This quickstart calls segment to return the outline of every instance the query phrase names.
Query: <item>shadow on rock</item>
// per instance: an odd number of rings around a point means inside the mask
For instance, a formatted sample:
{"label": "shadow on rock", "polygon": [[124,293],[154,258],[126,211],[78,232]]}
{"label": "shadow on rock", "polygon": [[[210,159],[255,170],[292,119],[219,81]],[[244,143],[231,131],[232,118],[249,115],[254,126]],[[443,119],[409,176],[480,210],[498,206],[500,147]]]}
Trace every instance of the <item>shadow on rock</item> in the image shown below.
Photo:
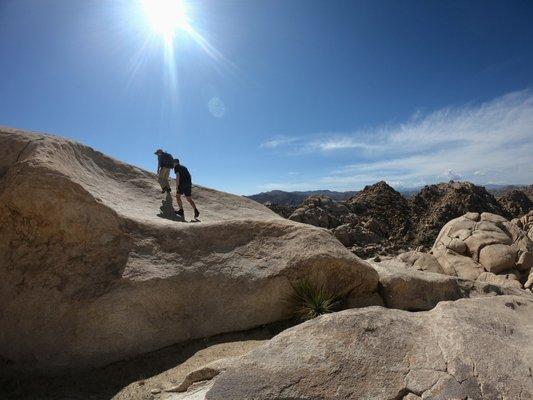
{"label": "shadow on rock", "polygon": [[105,367],[87,370],[64,375],[28,375],[4,376],[0,369],[0,399],[5,400],[85,400],[89,399],[100,400],[113,398],[119,400],[132,399],[146,399],[153,398],[149,391],[157,384],[149,380],[154,377],[183,363],[200,351],[214,345],[242,341],[268,340],[282,331],[294,325],[294,321],[290,320],[267,325],[247,331],[222,334],[211,337],[178,344],[111,364]]}
{"label": "shadow on rock", "polygon": [[173,206],[173,202],[172,197],[170,193],[167,193],[165,199],[162,200],[162,204],[161,205],[159,214],[157,214],[158,217],[168,219],[174,221],[184,222],[183,221],[183,219],[177,215]]}

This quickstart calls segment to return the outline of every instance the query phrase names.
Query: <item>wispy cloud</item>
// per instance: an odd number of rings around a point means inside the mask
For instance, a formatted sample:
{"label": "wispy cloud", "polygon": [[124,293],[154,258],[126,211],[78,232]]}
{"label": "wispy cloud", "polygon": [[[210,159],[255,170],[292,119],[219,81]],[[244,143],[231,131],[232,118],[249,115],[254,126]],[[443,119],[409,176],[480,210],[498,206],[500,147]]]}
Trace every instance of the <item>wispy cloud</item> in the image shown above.
{"label": "wispy cloud", "polygon": [[319,155],[326,152],[351,151],[357,160],[364,159],[347,165],[341,165],[314,180],[312,185],[340,189],[352,189],[382,179],[393,182],[398,186],[410,186],[452,179],[463,179],[481,183],[533,183],[533,91],[527,90],[511,93],[482,104],[471,104],[459,107],[450,107],[425,114],[418,112],[402,124],[381,127],[353,133],[343,134],[313,135],[311,139],[294,138],[278,146],[278,150],[286,149],[293,155],[292,147],[297,146]]}
{"label": "wispy cloud", "polygon": [[323,133],[310,135],[311,139],[308,137],[282,136],[277,136],[260,144],[260,148],[287,151],[292,155],[305,154],[320,152],[331,152],[337,150],[355,149],[366,150],[378,150],[382,149],[382,145],[366,142],[365,138],[361,138],[362,134],[355,135],[351,135],[331,133]]}
{"label": "wispy cloud", "polygon": [[272,149],[280,147],[289,145],[297,141],[299,139],[295,137],[278,136],[276,137],[268,140],[260,144],[260,148]]}
{"label": "wispy cloud", "polygon": [[306,150],[311,151],[318,150],[327,152],[330,151],[350,149],[375,150],[383,150],[383,147],[381,145],[364,142],[360,138],[348,136],[341,136],[339,137],[330,137],[332,138],[325,137],[305,144],[304,147]]}
{"label": "wispy cloud", "polygon": [[280,190],[289,191],[304,191],[312,189],[314,184],[310,182],[298,182],[294,183],[286,182],[277,182],[275,183],[269,183],[262,185],[258,185],[258,189],[262,191]]}

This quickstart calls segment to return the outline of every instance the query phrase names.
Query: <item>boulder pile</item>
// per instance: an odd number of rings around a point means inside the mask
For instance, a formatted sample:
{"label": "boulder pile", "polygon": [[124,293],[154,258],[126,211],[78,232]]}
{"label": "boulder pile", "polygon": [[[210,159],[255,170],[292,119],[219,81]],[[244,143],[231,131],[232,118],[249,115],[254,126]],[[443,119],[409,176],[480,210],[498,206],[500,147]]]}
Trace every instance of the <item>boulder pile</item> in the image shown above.
{"label": "boulder pile", "polygon": [[529,238],[533,240],[533,210],[531,211],[520,218],[513,219],[512,222],[520,228],[528,233]]}
{"label": "boulder pile", "polygon": [[523,190],[511,189],[513,190],[508,191],[498,198],[498,201],[504,211],[510,216],[518,216],[523,215],[529,212],[533,207],[533,202],[527,195]]}
{"label": "boulder pile", "polygon": [[533,242],[523,230],[517,225],[496,214],[471,212],[450,221],[441,230],[430,253],[410,252],[399,255],[399,258],[412,268],[460,277],[465,279],[481,281],[520,288],[531,289],[533,282],[533,276],[531,272],[533,265]]}
{"label": "boulder pile", "polygon": [[451,182],[426,186],[418,193],[409,198],[405,197],[384,182],[379,182],[364,189],[346,201],[336,201],[325,196],[312,196],[304,200],[298,207],[269,204],[267,206],[285,218],[329,229],[342,243],[360,257],[367,258],[377,255],[394,255],[415,249],[430,250],[440,230],[447,222],[468,212],[489,213],[500,215],[506,218],[520,217],[530,211],[533,204],[526,194],[519,190],[508,191],[498,200],[484,188],[468,182]]}
{"label": "boulder pile", "polygon": [[318,195],[308,197],[301,203],[299,207],[295,209],[289,217],[290,220],[330,229],[335,228],[355,217],[347,206],[328,197]]}
{"label": "boulder pile", "polygon": [[447,222],[468,212],[487,212],[508,217],[512,217],[502,207],[495,198],[483,187],[475,185],[469,182],[457,182],[451,181],[447,183],[426,186],[417,194],[410,199],[411,213],[414,223],[413,237],[415,245],[423,245],[427,247],[432,245],[441,229]]}

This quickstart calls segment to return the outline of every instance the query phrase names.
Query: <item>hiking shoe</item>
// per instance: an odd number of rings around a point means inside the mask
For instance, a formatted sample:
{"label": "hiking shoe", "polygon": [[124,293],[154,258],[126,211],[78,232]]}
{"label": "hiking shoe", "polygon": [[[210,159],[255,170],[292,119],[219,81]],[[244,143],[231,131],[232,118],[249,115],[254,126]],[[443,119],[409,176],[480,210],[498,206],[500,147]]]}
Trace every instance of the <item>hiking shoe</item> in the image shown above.
{"label": "hiking shoe", "polygon": [[183,209],[181,209],[176,211],[175,212],[175,213],[183,218],[184,218],[184,213]]}
{"label": "hiking shoe", "polygon": [[194,211],[194,218],[198,218],[200,214],[200,213],[196,208]]}
{"label": "hiking shoe", "polygon": [[168,187],[164,190],[168,193],[171,193],[171,189],[172,188]]}

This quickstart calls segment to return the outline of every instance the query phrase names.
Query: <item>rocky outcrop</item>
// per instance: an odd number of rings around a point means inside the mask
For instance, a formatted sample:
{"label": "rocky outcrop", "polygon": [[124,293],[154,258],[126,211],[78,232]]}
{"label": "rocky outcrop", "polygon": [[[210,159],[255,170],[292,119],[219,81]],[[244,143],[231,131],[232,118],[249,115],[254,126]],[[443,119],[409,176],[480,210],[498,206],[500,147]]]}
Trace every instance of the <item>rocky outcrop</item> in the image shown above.
{"label": "rocky outcrop", "polygon": [[362,297],[375,291],[378,277],[375,271],[348,251],[325,230],[285,220],[255,201],[197,186],[192,190],[202,213],[200,223],[176,222],[170,195],[161,195],[154,174],[110,158],[86,146],[58,137],[0,128],[0,303],[0,360],[13,368],[57,370],[99,365],[182,341],[230,331],[241,330],[289,317],[292,311],[286,300],[290,282],[305,276],[323,280],[331,288],[347,290],[352,288]]}
{"label": "rocky outcrop", "polygon": [[529,238],[533,240],[533,210],[531,211],[520,218],[513,219],[511,222],[521,229],[528,233]]}
{"label": "rocky outcrop", "polygon": [[344,245],[347,247],[351,247],[355,245],[359,247],[363,247],[366,245],[374,243],[379,243],[383,238],[378,234],[370,229],[367,224],[351,224],[347,223],[339,226],[332,230],[333,235]]}
{"label": "rocky outcrop", "polygon": [[521,216],[527,213],[533,209],[533,203],[523,190],[514,189],[504,193],[501,197],[498,198],[498,202],[506,213],[511,216]]}
{"label": "rocky outcrop", "polygon": [[465,279],[486,281],[520,288],[525,281],[532,266],[529,262],[530,258],[533,253],[533,243],[522,230],[502,217],[491,213],[468,213],[463,216],[452,220],[443,227],[432,249],[432,253],[443,269],[445,274],[458,276]]}
{"label": "rocky outcrop", "polygon": [[407,202],[401,195],[383,181],[374,185],[368,186],[345,202],[339,202],[324,196],[312,196],[306,199],[288,218],[292,220],[330,229],[334,236],[357,255],[364,258],[380,253],[392,252],[400,249],[399,243],[405,243],[404,233],[408,231],[410,224]]}
{"label": "rocky outcrop", "polygon": [[289,217],[290,220],[325,228],[335,228],[344,222],[349,221],[352,216],[349,209],[344,204],[337,202],[330,198],[325,196],[310,196],[303,201],[300,205]]}
{"label": "rocky outcrop", "polygon": [[523,193],[533,202],[533,184],[528,185],[509,185],[501,187],[499,186],[495,187],[491,187],[489,190],[495,197],[499,199],[505,196],[509,192],[516,190],[518,190]]}
{"label": "rocky outcrop", "polygon": [[277,214],[283,217],[284,218],[289,218],[291,214],[295,211],[296,207],[289,205],[280,205],[273,203],[268,202],[263,204],[265,205],[265,206]]}
{"label": "rocky outcrop", "polygon": [[268,204],[290,206],[295,208],[304,201],[307,197],[314,196],[326,196],[337,201],[343,201],[355,195],[358,192],[352,191],[341,192],[326,190],[302,191],[293,191],[289,192],[280,190],[271,190],[273,191],[263,192],[257,194],[245,196],[264,205]]}
{"label": "rocky outcrop", "polygon": [[211,366],[202,373],[195,372],[206,380],[192,386],[193,379],[189,380],[189,390],[172,399],[257,399],[410,399],[470,399],[475,400],[528,399],[533,397],[533,383],[531,379],[531,366],[533,362],[533,349],[530,344],[533,339],[533,299],[516,296],[499,296],[439,303],[432,311],[415,313],[376,307],[349,310],[320,317],[283,332],[264,345],[237,359]]}
{"label": "rocky outcrop", "polygon": [[524,215],[531,209],[531,202],[525,193],[517,190],[506,192],[499,201],[483,187],[467,182],[452,182],[426,186],[417,194],[407,199],[383,181],[367,187],[345,202],[339,202],[324,196],[314,196],[304,200],[290,216],[290,206],[283,208],[276,205],[268,205],[272,210],[285,217],[289,214],[289,219],[330,229],[335,236],[358,256],[366,258],[379,254],[386,255],[393,255],[418,248],[429,251],[440,230],[447,222],[468,212],[490,212],[510,218]]}
{"label": "rocky outcrop", "polygon": [[374,220],[382,226],[382,237],[397,240],[403,238],[409,231],[411,227],[411,222],[408,202],[401,194],[388,185],[383,181],[367,187],[350,199],[345,202],[357,216],[364,216],[365,220]]}
{"label": "rocky outcrop", "polygon": [[432,245],[440,230],[447,222],[468,212],[487,212],[510,217],[502,208],[495,198],[483,187],[475,185],[469,182],[452,182],[426,186],[417,194],[410,199],[413,218],[416,221],[414,231],[414,245],[424,245],[428,247]]}

